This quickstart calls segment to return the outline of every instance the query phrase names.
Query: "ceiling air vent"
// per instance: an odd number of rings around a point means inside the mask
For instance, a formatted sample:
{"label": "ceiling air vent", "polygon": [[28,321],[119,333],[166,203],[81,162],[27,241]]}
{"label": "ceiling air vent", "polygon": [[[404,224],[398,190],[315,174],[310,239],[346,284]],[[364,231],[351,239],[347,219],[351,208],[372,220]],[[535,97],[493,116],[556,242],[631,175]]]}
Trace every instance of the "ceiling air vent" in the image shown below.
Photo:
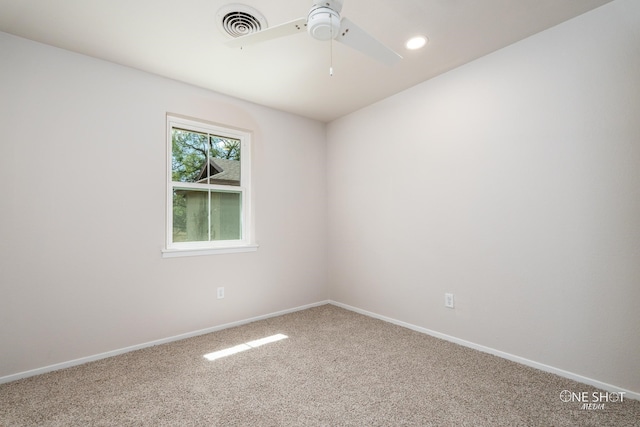
{"label": "ceiling air vent", "polygon": [[251,7],[240,4],[230,4],[222,7],[217,14],[217,22],[223,34],[236,38],[260,31],[267,28],[267,22],[263,15],[258,11]]}

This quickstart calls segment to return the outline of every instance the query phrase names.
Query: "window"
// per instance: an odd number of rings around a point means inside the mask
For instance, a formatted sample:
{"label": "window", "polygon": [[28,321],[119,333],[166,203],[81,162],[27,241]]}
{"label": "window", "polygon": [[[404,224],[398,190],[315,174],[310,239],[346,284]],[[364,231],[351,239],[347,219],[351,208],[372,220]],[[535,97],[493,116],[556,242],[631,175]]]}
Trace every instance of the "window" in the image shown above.
{"label": "window", "polygon": [[250,133],[222,127],[169,115],[167,121],[168,158],[167,213],[167,239],[164,257],[256,250],[257,246],[252,244],[251,235],[250,202],[251,142]]}

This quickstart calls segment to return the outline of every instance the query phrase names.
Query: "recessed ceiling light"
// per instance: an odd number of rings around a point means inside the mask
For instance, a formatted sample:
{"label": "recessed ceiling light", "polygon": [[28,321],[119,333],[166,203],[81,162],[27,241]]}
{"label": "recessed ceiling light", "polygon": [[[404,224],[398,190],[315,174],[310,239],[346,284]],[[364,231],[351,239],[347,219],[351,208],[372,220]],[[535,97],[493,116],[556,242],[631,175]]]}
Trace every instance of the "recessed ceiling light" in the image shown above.
{"label": "recessed ceiling light", "polygon": [[412,50],[420,49],[421,48],[425,46],[428,40],[427,37],[423,36],[415,36],[417,37],[413,37],[407,41],[405,45],[407,49]]}

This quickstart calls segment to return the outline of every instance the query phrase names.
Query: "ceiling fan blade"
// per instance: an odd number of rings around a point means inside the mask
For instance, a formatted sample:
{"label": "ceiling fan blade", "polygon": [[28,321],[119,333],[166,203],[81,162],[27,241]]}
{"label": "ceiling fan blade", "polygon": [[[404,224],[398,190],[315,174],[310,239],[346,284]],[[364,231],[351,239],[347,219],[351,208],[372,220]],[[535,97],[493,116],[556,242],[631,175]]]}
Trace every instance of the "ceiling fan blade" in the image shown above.
{"label": "ceiling fan blade", "polygon": [[305,31],[307,18],[301,18],[257,32],[253,33],[230,40],[226,44],[231,47],[242,47],[282,37],[298,33],[298,32]]}
{"label": "ceiling fan blade", "polygon": [[343,18],[341,22],[340,34],[334,39],[379,61],[388,65],[393,65],[403,59],[400,55],[389,48],[377,40],[347,18]]}

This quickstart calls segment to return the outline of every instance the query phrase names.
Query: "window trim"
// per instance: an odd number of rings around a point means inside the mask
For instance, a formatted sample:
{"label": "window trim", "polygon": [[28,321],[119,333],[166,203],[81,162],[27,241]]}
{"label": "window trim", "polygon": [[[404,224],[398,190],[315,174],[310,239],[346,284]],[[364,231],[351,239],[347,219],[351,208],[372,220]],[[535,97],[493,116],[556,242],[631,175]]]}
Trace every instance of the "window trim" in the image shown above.
{"label": "window trim", "polygon": [[[162,251],[163,258],[247,252],[257,251],[258,247],[254,240],[252,212],[251,180],[251,167],[252,133],[249,131],[223,126],[206,121],[184,117],[179,115],[167,114],[166,123],[166,158],[165,245]],[[174,182],[172,178],[172,128],[177,128],[221,136],[240,140],[241,147],[240,166],[240,186],[209,185],[209,190],[216,190],[237,192],[241,193],[241,227],[242,239],[234,240],[195,242],[173,242],[173,187],[194,188],[203,188],[192,183]]]}

